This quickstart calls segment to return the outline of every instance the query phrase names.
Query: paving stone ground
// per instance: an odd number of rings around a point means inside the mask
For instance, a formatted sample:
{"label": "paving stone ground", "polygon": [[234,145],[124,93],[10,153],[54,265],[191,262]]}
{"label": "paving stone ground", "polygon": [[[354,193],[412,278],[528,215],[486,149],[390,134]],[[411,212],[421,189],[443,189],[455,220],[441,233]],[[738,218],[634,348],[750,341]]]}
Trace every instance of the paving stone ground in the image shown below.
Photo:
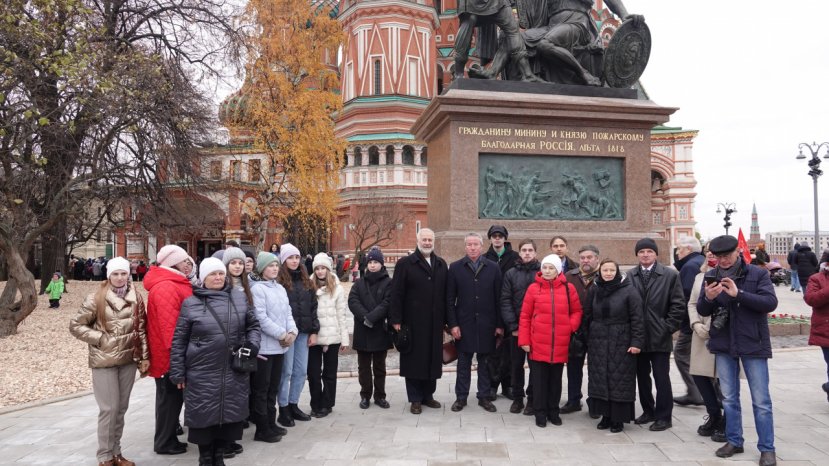
{"label": "paving stone ground", "polygon": [[[614,465],[681,464],[686,465],[757,464],[758,458],[748,389],[742,391],[746,452],[729,460],[720,460],[713,455],[717,444],[695,434],[705,412],[702,408],[674,407],[672,429],[658,433],[630,424],[618,435],[595,429],[595,422],[583,411],[563,416],[564,425],[537,428],[530,417],[508,413],[509,400],[500,397],[496,402],[498,413],[487,413],[473,403],[458,414],[450,411],[455,379],[455,372],[447,372],[439,382],[436,398],[445,405],[440,409],[425,408],[420,416],[409,414],[403,379],[390,375],[388,382],[389,411],[373,405],[367,410],[358,409],[359,385],[356,378],[339,378],[337,405],[327,418],[298,423],[279,444],[252,442],[253,430],[246,430],[242,443],[246,453],[227,461],[227,465],[481,465]],[[826,366],[818,348],[779,349],[770,363],[778,464],[829,464],[829,402],[819,386],[826,380]],[[72,465],[95,464],[97,407],[93,397],[88,395],[0,415],[0,464],[50,464]],[[124,455],[142,465],[197,464],[197,451],[192,444],[189,453],[171,458],[152,453],[154,383],[145,378],[136,383],[126,421],[123,443]],[[684,390],[677,372],[672,368],[675,394]],[[308,406],[307,390],[300,405]]]}

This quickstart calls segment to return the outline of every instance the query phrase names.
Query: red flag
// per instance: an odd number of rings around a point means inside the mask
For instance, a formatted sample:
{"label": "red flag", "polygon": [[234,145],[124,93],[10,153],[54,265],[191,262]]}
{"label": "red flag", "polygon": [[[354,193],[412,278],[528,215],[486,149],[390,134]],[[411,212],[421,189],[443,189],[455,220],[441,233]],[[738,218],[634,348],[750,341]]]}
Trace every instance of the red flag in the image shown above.
{"label": "red flag", "polygon": [[738,233],[738,248],[742,250],[742,255],[744,260],[747,264],[751,263],[751,258],[750,251],[744,236],[741,227]]}

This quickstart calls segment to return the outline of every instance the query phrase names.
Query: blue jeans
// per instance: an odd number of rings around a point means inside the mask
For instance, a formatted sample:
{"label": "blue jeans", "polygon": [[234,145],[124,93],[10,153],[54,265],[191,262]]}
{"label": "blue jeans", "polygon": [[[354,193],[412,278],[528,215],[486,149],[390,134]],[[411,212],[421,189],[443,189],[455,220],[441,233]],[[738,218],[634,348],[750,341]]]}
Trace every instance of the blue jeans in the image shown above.
{"label": "blue jeans", "polygon": [[800,282],[799,277],[797,274],[797,270],[791,270],[791,289],[794,290],[801,290],[801,286]]}
{"label": "blue jeans", "polygon": [[768,362],[767,358],[743,357],[731,357],[729,354],[715,354],[717,372],[723,397],[722,402],[726,419],[726,437],[728,442],[735,446],[742,447],[744,442],[743,435],[740,397],[739,362],[742,362],[748,382],[751,395],[753,412],[758,439],[757,447],[760,452],[775,451],[772,403],[769,390],[769,381]]}
{"label": "blue jeans", "polygon": [[278,399],[278,403],[280,407],[284,407],[290,404],[297,404],[306,381],[307,375],[308,353],[308,342],[309,334],[305,333],[299,333],[295,341],[288,351],[284,354]]}

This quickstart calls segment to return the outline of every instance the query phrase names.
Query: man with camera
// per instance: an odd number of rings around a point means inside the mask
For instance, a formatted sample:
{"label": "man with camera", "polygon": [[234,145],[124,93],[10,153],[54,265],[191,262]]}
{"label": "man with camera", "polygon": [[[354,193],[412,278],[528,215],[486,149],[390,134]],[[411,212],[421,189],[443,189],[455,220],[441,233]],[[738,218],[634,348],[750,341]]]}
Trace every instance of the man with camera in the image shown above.
{"label": "man with camera", "polygon": [[776,309],[778,301],[768,273],[765,269],[744,262],[738,249],[738,240],[729,234],[713,239],[709,244],[709,249],[719,260],[718,266],[706,272],[704,279],[704,292],[698,300],[697,309],[700,316],[712,316],[708,349],[715,355],[717,372],[723,396],[722,402],[726,419],[726,435],[727,443],[716,451],[717,457],[726,458],[744,451],[743,444],[739,373],[741,364],[747,378],[752,398],[753,413],[758,437],[757,447],[761,453],[759,464],[763,466],[776,465],[772,405],[769,389],[768,359],[772,354],[767,315]]}

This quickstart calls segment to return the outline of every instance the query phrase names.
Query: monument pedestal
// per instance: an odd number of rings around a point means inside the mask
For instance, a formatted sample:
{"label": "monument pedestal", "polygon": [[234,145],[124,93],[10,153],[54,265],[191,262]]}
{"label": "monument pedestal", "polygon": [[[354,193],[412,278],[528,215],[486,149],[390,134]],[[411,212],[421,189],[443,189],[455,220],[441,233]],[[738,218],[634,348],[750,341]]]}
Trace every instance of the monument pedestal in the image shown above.
{"label": "monument pedestal", "polygon": [[[657,240],[663,262],[670,259],[669,243],[660,230],[654,229],[651,210],[651,178],[650,129],[667,121],[676,108],[661,107],[653,102],[635,99],[635,91],[618,89],[596,89],[593,96],[581,86],[544,85],[546,92],[564,92],[577,89],[580,95],[492,91],[500,81],[459,80],[448,91],[434,99],[412,127],[412,133],[429,146],[428,227],[436,231],[436,251],[450,261],[464,256],[464,238],[467,232],[485,233],[491,224],[504,224],[508,229],[513,247],[524,238],[535,239],[540,257],[549,251],[549,242],[555,234],[567,237],[571,258],[582,244],[594,244],[600,248],[602,257],[628,264],[635,263],[634,246],[638,239],[648,236]],[[532,83],[510,83],[508,90],[541,89]]]}

